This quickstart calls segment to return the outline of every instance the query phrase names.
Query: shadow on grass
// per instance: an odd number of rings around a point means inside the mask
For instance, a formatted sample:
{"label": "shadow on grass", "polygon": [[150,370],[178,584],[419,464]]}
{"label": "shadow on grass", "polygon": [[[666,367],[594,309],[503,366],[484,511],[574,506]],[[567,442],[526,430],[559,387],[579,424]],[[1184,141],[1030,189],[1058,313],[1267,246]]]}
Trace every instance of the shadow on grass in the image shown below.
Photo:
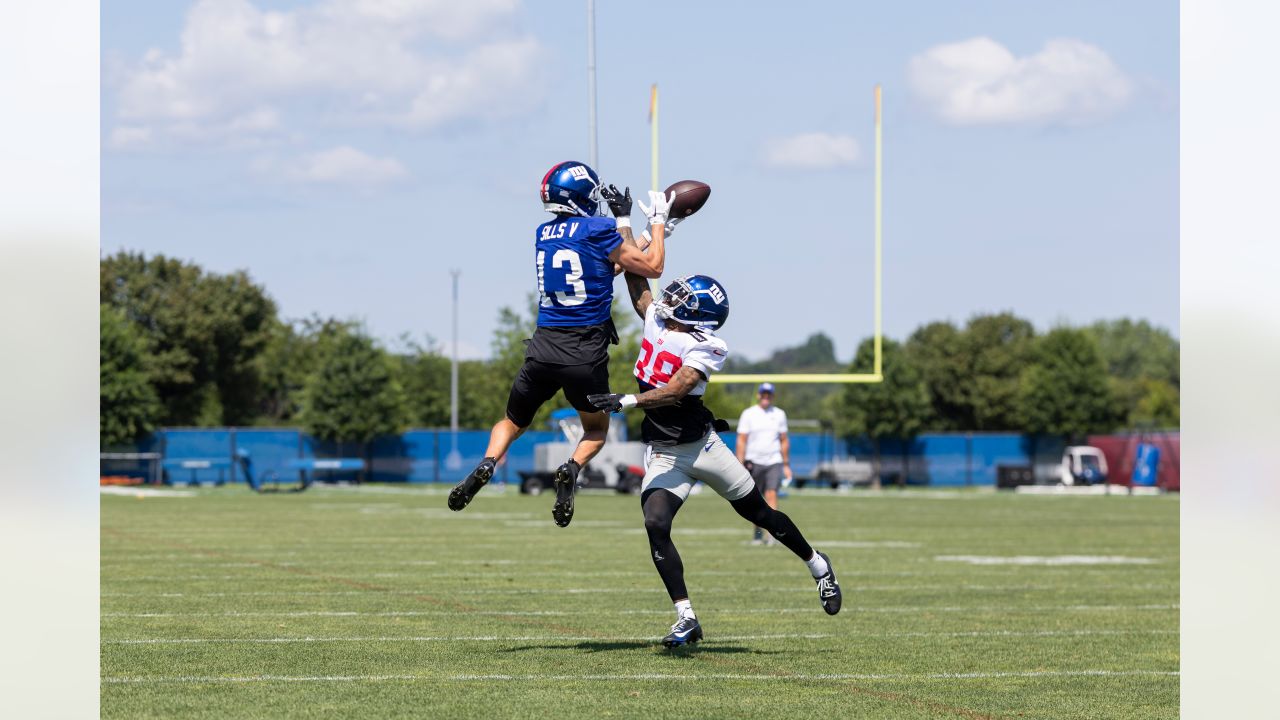
{"label": "shadow on grass", "polygon": [[562,650],[589,653],[631,650],[653,649],[665,654],[676,656],[690,656],[700,654],[778,654],[779,651],[768,651],[735,645],[699,644],[670,649],[664,648],[656,641],[585,641],[572,644],[529,645],[504,649],[503,652],[516,652]]}

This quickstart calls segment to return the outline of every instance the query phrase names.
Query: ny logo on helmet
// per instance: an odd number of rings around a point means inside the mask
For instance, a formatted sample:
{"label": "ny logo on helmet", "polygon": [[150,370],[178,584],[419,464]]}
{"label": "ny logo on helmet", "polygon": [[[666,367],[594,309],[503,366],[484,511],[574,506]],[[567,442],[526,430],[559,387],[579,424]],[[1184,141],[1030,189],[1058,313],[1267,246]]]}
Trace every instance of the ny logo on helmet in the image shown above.
{"label": "ny logo on helmet", "polygon": [[576,180],[584,180],[589,179],[588,170],[585,166],[579,165],[569,167],[569,172],[572,178]]}
{"label": "ny logo on helmet", "polygon": [[716,303],[719,304],[724,302],[726,298],[722,289],[716,284],[712,284],[708,290],[708,292]]}

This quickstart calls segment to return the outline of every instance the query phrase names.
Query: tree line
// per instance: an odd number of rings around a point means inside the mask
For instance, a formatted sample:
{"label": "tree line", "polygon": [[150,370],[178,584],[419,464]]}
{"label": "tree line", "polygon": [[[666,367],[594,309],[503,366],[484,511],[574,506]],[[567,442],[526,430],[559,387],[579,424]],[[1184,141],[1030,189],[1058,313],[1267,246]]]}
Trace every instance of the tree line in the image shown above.
{"label": "tree line", "polygon": [[[404,335],[389,344],[375,339],[357,322],[334,318],[283,319],[267,291],[242,271],[221,275],[173,258],[123,251],[100,261],[100,439],[104,446],[131,442],[160,426],[300,426],[322,440],[360,442],[413,427],[447,427],[450,420],[450,361],[433,338]],[[941,321],[922,326],[903,342],[883,339],[884,383],[843,387],[782,385],[776,399],[792,418],[816,419],[840,435],[909,438],[923,431],[1014,431],[1074,436],[1140,425],[1178,426],[1178,342],[1168,332],[1142,321],[1114,320],[1077,328],[1062,326],[1038,335],[1030,322],[1009,313],[973,316],[963,327]],[[503,414],[509,385],[523,360],[524,342],[535,328],[536,304],[531,296],[525,308],[500,310],[487,359],[459,362],[459,426],[486,429]],[[760,362],[731,359],[727,372],[867,372],[874,348],[869,338],[860,343],[851,366],[837,362],[832,340],[821,332]],[[610,351],[610,378],[614,388],[634,388],[632,370],[639,351],[640,326],[626,303],[618,303],[614,315],[622,341]],[[710,385],[705,401],[716,414],[731,419],[754,400],[753,386]],[[535,417],[535,426],[544,426],[551,410],[567,405],[559,395]],[[634,432],[641,415],[627,416]]]}

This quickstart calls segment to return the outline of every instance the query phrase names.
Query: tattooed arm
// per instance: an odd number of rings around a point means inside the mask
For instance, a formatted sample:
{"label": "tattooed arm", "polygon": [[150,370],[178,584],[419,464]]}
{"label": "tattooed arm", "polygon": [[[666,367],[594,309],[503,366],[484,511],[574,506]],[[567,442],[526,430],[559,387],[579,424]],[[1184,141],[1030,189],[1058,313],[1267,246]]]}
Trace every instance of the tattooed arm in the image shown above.
{"label": "tattooed arm", "polygon": [[677,371],[666,385],[640,394],[593,394],[587,396],[589,402],[603,411],[616,412],[632,407],[644,409],[678,404],[686,396],[701,382],[707,378],[700,372],[691,367],[686,366]]}
{"label": "tattooed arm", "polygon": [[686,366],[679,369],[666,385],[636,395],[636,406],[642,409],[672,405],[676,404],[706,379],[701,372],[691,367]]}

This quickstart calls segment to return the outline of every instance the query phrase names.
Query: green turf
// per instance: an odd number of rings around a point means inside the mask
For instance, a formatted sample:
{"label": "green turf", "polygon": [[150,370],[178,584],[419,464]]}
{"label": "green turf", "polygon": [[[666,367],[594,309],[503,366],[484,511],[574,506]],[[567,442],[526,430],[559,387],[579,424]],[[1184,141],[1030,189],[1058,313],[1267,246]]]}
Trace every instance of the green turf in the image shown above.
{"label": "green turf", "polygon": [[[792,495],[782,504],[815,546],[832,556],[845,593],[844,610],[834,618],[823,614],[806,568],[783,547],[749,547],[750,529],[713,493],[696,496],[681,510],[675,534],[706,640],[696,648],[671,653],[656,644],[675,617],[650,561],[636,498],[602,494],[581,496],[573,526],[560,530],[550,520],[550,499],[488,489],[463,513],[448,512],[442,490],[369,487],[259,496],[240,488],[204,489],[192,497],[102,497],[102,716],[106,718],[361,717],[663,717],[1074,718],[1172,718],[1178,715],[1178,500],[1174,497],[1032,497],[978,492]],[[975,565],[936,558],[956,556],[1120,556],[1156,562],[1118,565]]]}

